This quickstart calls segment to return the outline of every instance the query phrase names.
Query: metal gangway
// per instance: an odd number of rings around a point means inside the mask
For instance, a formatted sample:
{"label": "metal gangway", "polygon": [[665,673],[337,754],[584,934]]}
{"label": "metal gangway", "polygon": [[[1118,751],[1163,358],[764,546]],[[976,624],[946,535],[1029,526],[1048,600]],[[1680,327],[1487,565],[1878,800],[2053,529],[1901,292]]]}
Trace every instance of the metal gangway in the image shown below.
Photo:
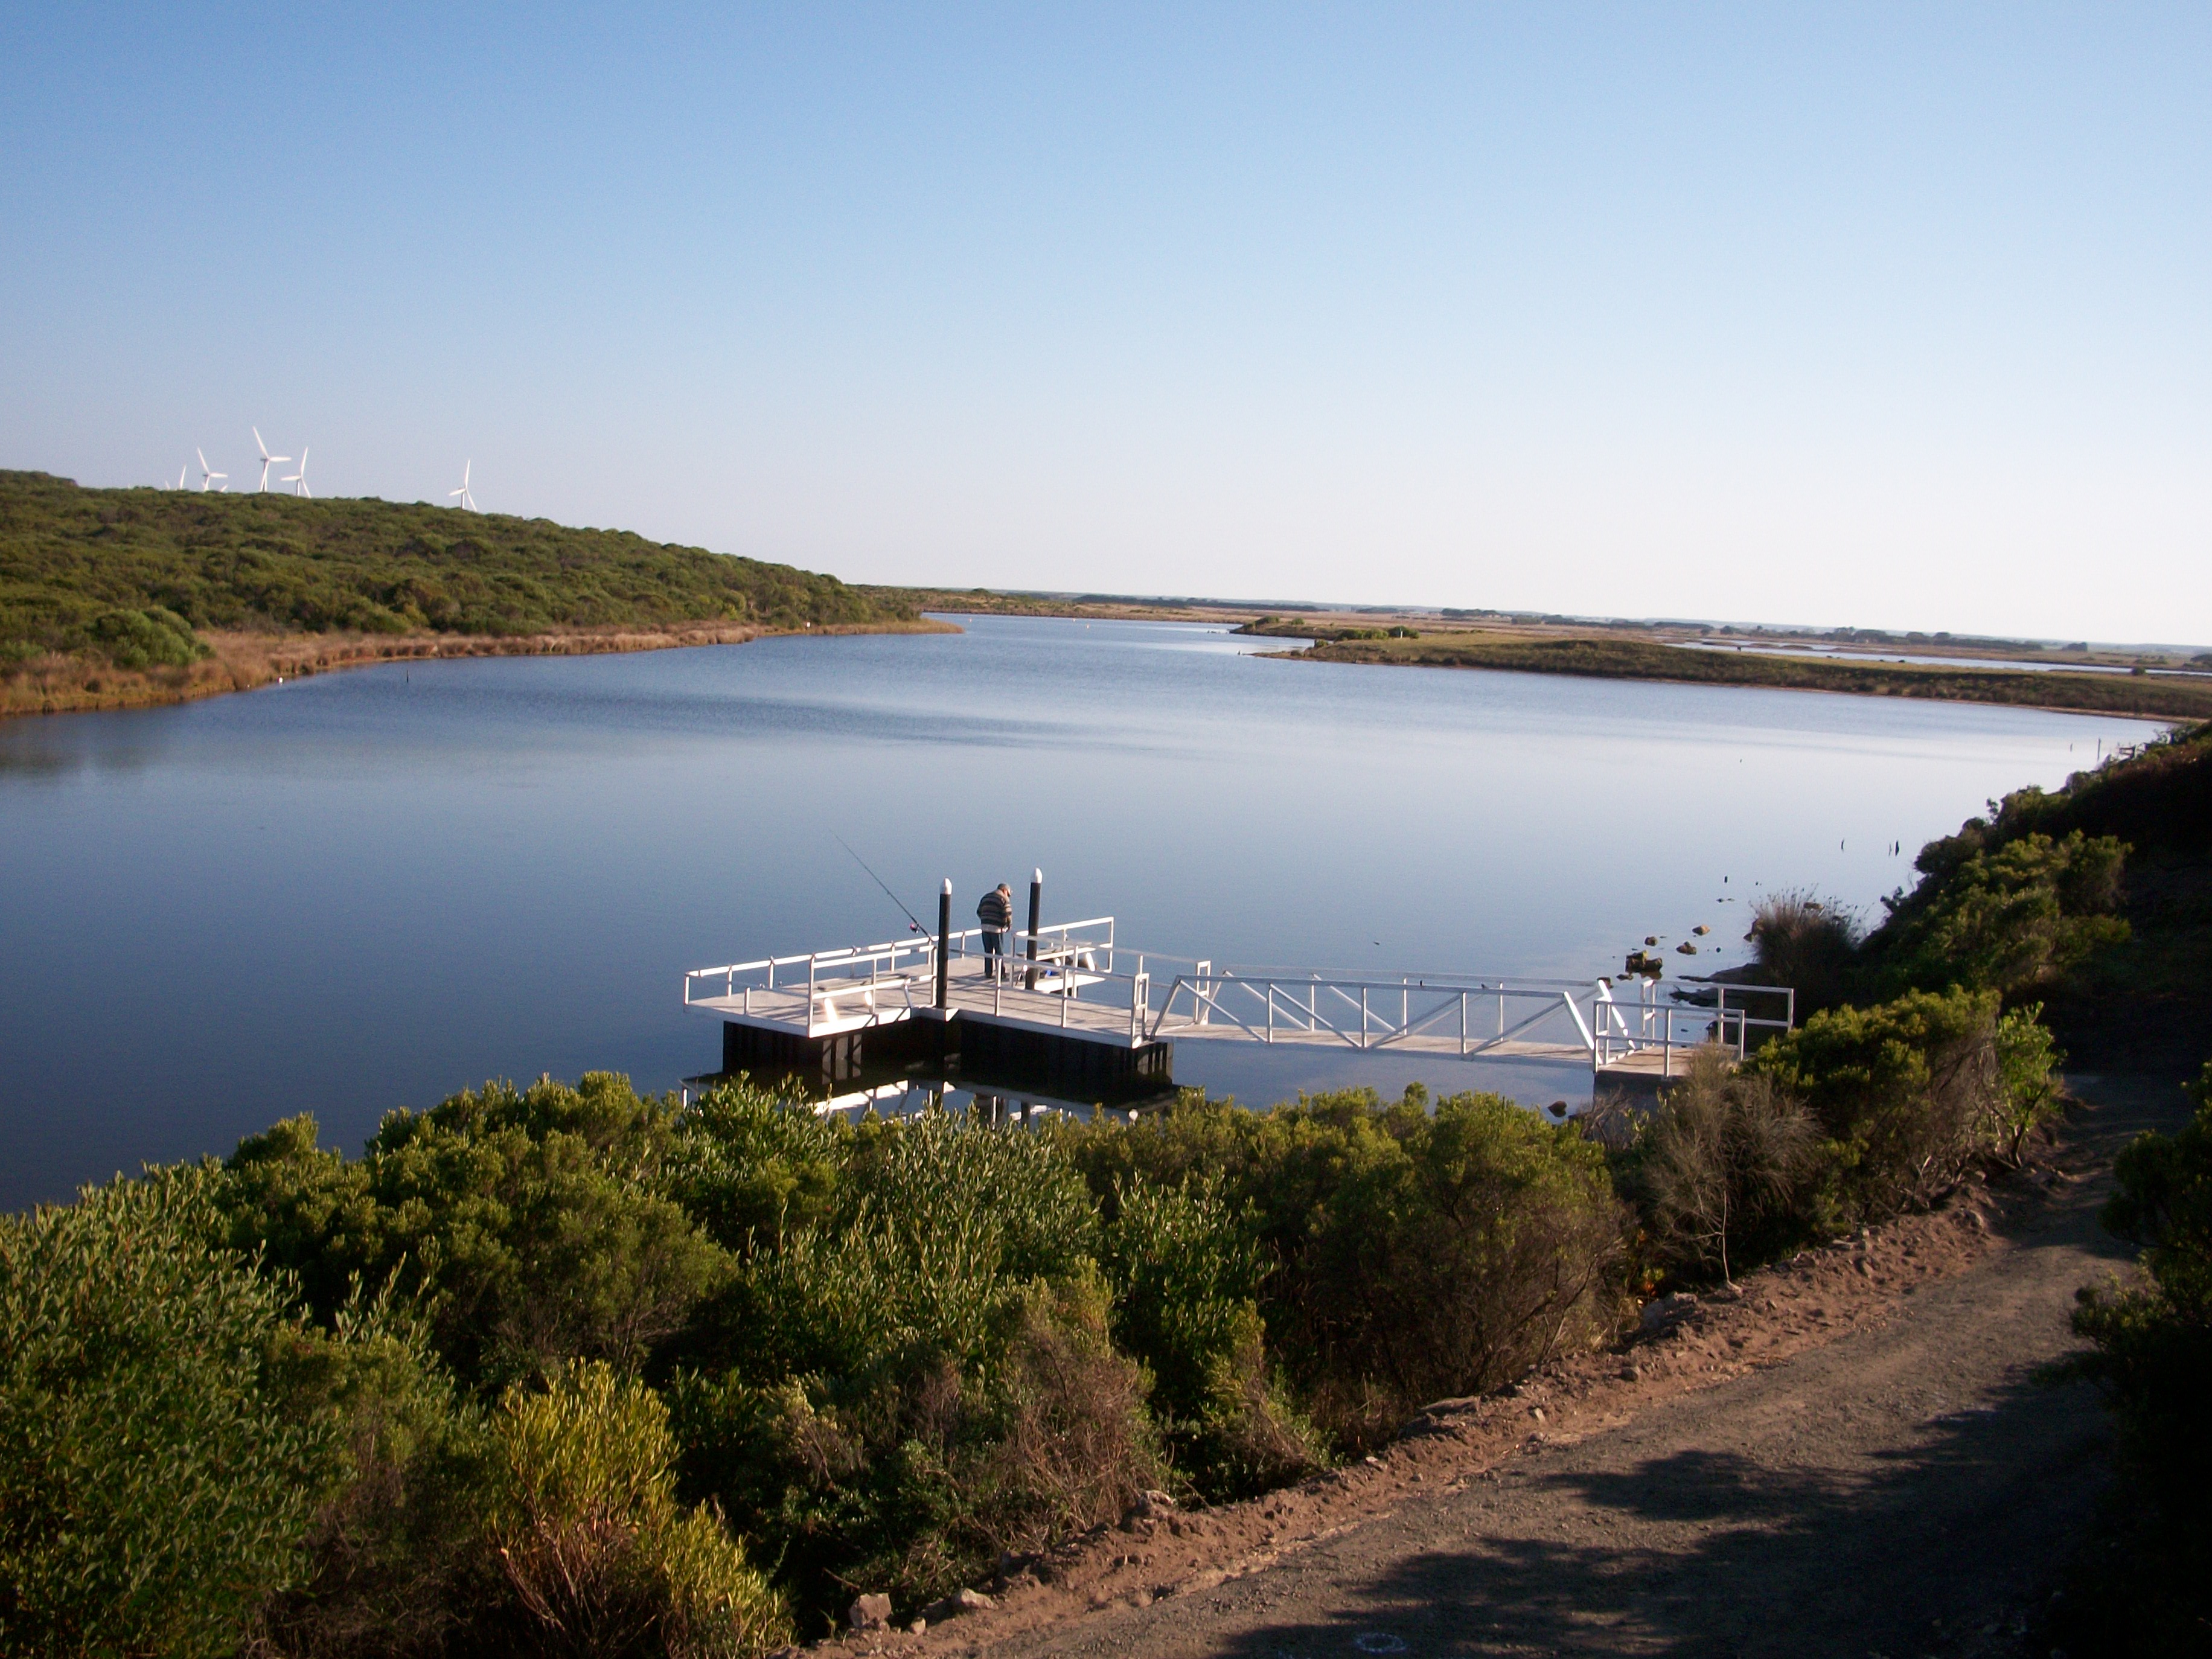
{"label": "metal gangway", "polygon": [[977,927],[944,937],[945,1005],[936,1003],[940,941],[928,936],[695,969],[684,977],[684,1006],[726,1018],[817,1039],[924,1016],[956,1015],[1130,1047],[1180,1039],[1336,1046],[1455,1058],[1549,1061],[1589,1065],[1594,1075],[1674,1077],[1696,1048],[1717,1044],[1737,1057],[1795,1024],[1795,993],[1786,988],[1620,975],[1584,981],[1462,974],[1385,975],[1218,966],[1212,960],[1133,948],[1117,940],[1110,915],[1042,927],[1006,936],[1012,956],[986,957]]}

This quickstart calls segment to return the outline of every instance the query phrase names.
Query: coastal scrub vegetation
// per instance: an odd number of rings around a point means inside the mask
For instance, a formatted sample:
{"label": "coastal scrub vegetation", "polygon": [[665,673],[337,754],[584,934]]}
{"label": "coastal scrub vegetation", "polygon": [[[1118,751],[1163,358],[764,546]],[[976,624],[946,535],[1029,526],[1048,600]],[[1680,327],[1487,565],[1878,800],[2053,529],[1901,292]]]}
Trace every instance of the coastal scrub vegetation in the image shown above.
{"label": "coastal scrub vegetation", "polygon": [[770,562],[650,541],[631,533],[369,499],[310,500],[275,494],[88,489],[43,473],[0,471],[0,668],[55,654],[82,654],[125,669],[186,666],[204,654],[207,631],[518,636],[561,630],[724,623],[779,630],[911,619],[913,611],[824,576]]}
{"label": "coastal scrub vegetation", "polygon": [[[993,1569],[1122,1516],[1157,1488],[1194,1502],[1263,1492],[1378,1445],[1429,1401],[1501,1388],[1556,1353],[1611,1339],[1656,1277],[1696,1284],[1788,1244],[1832,1181],[1815,1117],[1765,1076],[1737,1079],[1709,1060],[1627,1153],[1498,1097],[1340,1092],[1254,1113],[1194,1095],[1138,1121],[1003,1127],[938,1111],[902,1121],[828,1120],[741,1079],[688,1103],[638,1096],[617,1076],[465,1092],[424,1113],[393,1113],[357,1159],[320,1146],[307,1116],[247,1139],[228,1161],[150,1172],[0,1223],[0,1641],[11,1650],[334,1656],[477,1652],[748,1654],[829,1628],[857,1589],[915,1610]],[[1676,1150],[1719,1118],[1721,1192]]]}
{"label": "coastal scrub vegetation", "polygon": [[[823,1117],[757,1080],[729,1079],[692,1101],[640,1096],[618,1075],[486,1087],[386,1118],[357,1158],[324,1147],[305,1114],[244,1140],[228,1160],[150,1171],[0,1222],[0,1649],[344,1657],[471,1653],[746,1655],[830,1630],[856,1592],[888,1595],[901,1614],[1167,1494],[1194,1503],[1255,1495],[1374,1449],[1434,1400],[1501,1389],[1561,1352],[1612,1340],[1652,1291],[1725,1282],[1798,1246],[1944,1197],[1978,1160],[2018,1161],[2058,1106],[2058,1050],[2038,1007],[2118,951],[2128,872],[2109,802],[2186,799],[2209,750],[2192,739],[2001,813],[1923,853],[1923,880],[1862,940],[1803,899],[1775,925],[1817,937],[1801,959],[1842,990],[1740,1067],[1707,1053],[1656,1107],[1562,1122],[1495,1096],[1338,1091],[1253,1112],[1194,1093],[1139,1117],[1011,1127],[937,1110],[898,1121]],[[2148,1480],[2206,1455],[2185,1381],[2202,1369],[2205,1106],[2190,1138],[2130,1153],[2116,1223],[2149,1251],[2150,1286],[2093,1297],[2082,1316]],[[2144,795],[2119,775],[2139,764],[2161,781]]]}

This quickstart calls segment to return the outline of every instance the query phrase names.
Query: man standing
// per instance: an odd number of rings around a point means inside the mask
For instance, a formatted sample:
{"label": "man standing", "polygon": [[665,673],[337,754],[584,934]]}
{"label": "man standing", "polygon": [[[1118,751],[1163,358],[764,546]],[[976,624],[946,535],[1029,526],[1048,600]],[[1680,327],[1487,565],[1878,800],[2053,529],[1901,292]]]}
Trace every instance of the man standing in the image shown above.
{"label": "man standing", "polygon": [[996,977],[1003,971],[1006,935],[1012,927],[1012,913],[1010,887],[1004,883],[985,895],[978,903],[976,913],[981,925],[986,974]]}

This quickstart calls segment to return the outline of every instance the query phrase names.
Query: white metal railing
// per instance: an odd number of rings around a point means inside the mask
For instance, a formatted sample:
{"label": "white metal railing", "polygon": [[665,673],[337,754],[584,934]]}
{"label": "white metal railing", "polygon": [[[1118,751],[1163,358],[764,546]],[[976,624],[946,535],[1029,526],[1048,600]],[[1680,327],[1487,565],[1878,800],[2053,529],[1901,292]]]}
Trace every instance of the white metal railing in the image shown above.
{"label": "white metal railing", "polygon": [[684,975],[684,1000],[686,1006],[713,1002],[720,1011],[804,1023],[810,1034],[877,1022],[888,1006],[896,1006],[902,1015],[916,1006],[915,987],[923,987],[919,1004],[927,1004],[937,958],[936,940],[915,939],[785,957],[774,957],[691,970]]}
{"label": "white metal railing", "polygon": [[[1659,1050],[1662,1077],[1672,1076],[1675,1053],[1716,1042],[1732,1050],[1740,1060],[1748,1054],[1753,1030],[1785,1031],[1794,1028],[1795,994],[1791,988],[1705,982],[1692,992],[1672,988],[1662,1000],[1660,982],[1638,977],[1633,1002],[1615,997],[1616,983],[1601,980],[1592,1003],[1591,1045],[1593,1067],[1599,1070],[1639,1053]],[[1781,1018],[1753,1013],[1750,999],[1780,999]]]}
{"label": "white metal railing", "polygon": [[[770,957],[690,970],[684,975],[684,1005],[804,1027],[809,1036],[837,1032],[907,1016],[933,1003],[939,946],[935,936],[921,937],[803,954]],[[1007,931],[1002,974],[992,980],[994,1012],[1002,1011],[1007,995],[1054,998],[1039,1006],[1048,1010],[1093,983],[1144,979],[1141,955],[1134,974],[1118,972],[1113,917],[1100,917],[1039,927],[1034,959],[1028,953],[1031,936],[1025,931]],[[973,927],[950,933],[945,939],[947,965],[981,958],[983,929]],[[1131,1028],[1140,1030],[1144,994],[1132,990]],[[1066,1010],[1060,1007],[1057,1023],[1069,1024]]]}
{"label": "white metal railing", "polygon": [[[1794,994],[1786,988],[1709,985],[1685,994],[1639,977],[1634,1002],[1616,998],[1614,982],[1431,976],[1389,979],[1220,970],[1202,961],[1171,983],[1147,1035],[1242,1036],[1261,1042],[1335,1039],[1363,1051],[1405,1045],[1419,1038],[1448,1044],[1464,1060],[1515,1045],[1524,1050],[1550,1036],[1557,1047],[1585,1051],[1600,1070],[1648,1049],[1660,1051],[1662,1075],[1672,1075],[1674,1054],[1717,1039],[1744,1056],[1753,1030],[1788,1030],[1794,1024]],[[1785,1009],[1780,1019],[1753,1013],[1747,998],[1781,997]]]}
{"label": "white metal railing", "polygon": [[1528,1035],[1547,1021],[1565,1020],[1574,1031],[1574,1047],[1589,1047],[1589,1025],[1576,1001],[1591,992],[1587,982],[1428,976],[1391,979],[1216,969],[1202,962],[1171,983],[1152,1031],[1204,1031],[1225,1036],[1240,1033],[1266,1043],[1312,1037],[1334,1038],[1359,1049],[1386,1048],[1420,1036],[1450,1041],[1462,1057],[1471,1057]]}
{"label": "white metal railing", "polygon": [[[1036,960],[1044,964],[1054,964],[1082,957],[1103,958],[1110,967],[1115,948],[1115,918],[1109,916],[1040,927],[1036,934]],[[958,958],[981,953],[982,928],[964,929],[950,936],[950,954]],[[1026,964],[1030,936],[1025,929],[1014,928],[1002,934],[1008,962]]]}
{"label": "white metal railing", "polygon": [[[1662,1076],[1672,1076],[1676,1054],[1716,1041],[1743,1057],[1758,1033],[1794,1027],[1794,994],[1787,988],[1630,980],[1584,981],[1435,975],[1391,979],[1283,969],[1217,969],[1213,963],[1117,945],[1111,916],[1039,927],[1032,957],[1027,930],[1011,930],[986,992],[965,972],[953,988],[955,1006],[977,1009],[980,994],[994,1016],[1126,1037],[1132,1044],[1178,1036],[1341,1042],[1362,1051],[1414,1044],[1472,1060],[1496,1051],[1585,1053],[1596,1071],[1656,1050]],[[812,1036],[902,1018],[934,1003],[939,941],[921,937],[694,969],[684,975],[684,1004],[802,1027]],[[981,960],[981,928],[949,934],[947,969]]]}

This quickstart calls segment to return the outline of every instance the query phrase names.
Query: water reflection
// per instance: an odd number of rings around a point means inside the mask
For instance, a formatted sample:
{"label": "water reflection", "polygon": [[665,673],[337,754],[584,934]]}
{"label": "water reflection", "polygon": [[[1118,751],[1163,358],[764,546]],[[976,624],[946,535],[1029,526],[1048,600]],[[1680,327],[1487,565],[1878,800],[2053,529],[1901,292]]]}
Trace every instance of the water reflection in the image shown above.
{"label": "water reflection", "polygon": [[[908,923],[837,843],[848,839],[919,915],[951,875],[963,921],[986,888],[1044,866],[1050,916],[1117,915],[1123,935],[1188,956],[1374,972],[1584,976],[1617,967],[1627,945],[1711,924],[1697,966],[1740,961],[1743,912],[1762,885],[1808,884],[1863,907],[1910,878],[1911,852],[2003,790],[2063,776],[2153,729],[2137,721],[1786,692],[1285,662],[1250,653],[1279,645],[1195,628],[998,618],[955,635],[793,640],[621,657],[480,659],[356,671],[173,708],[0,723],[0,1204],[15,1206],[137,1164],[220,1150],[284,1113],[316,1110],[331,1139],[356,1146],[381,1113],[493,1077],[617,1068],[658,1089],[714,1064],[719,1032],[678,1006],[684,967],[890,938]],[[1573,1093],[1560,1068],[1477,1069],[1384,1055],[1185,1043],[1176,1074],[1255,1102],[1352,1082],[1498,1086],[1534,1102]]]}

